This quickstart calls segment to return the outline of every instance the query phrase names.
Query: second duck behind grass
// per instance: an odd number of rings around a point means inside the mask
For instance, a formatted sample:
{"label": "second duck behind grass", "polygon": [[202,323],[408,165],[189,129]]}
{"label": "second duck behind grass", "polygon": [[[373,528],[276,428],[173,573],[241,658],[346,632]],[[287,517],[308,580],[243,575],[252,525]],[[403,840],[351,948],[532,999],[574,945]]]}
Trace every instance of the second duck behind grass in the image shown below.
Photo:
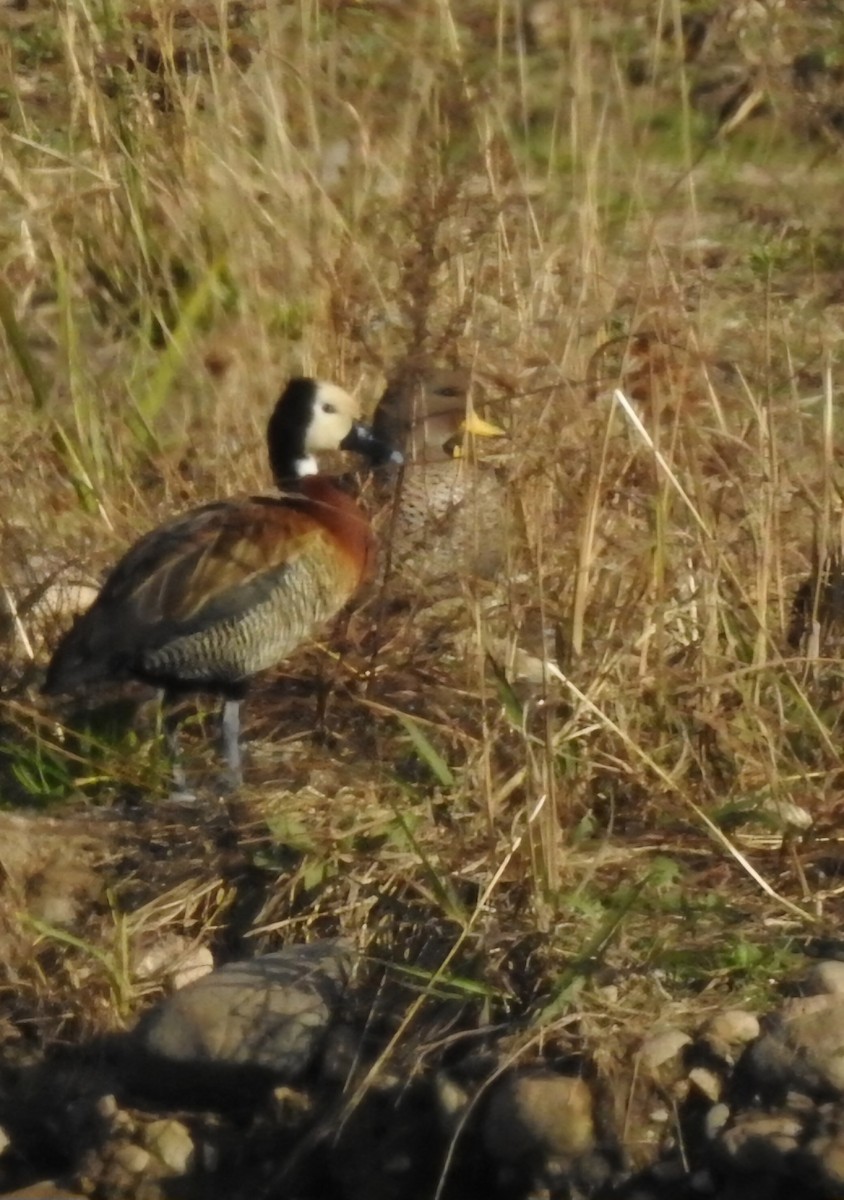
{"label": "second duck behind grass", "polygon": [[481,438],[502,437],[504,430],[482,419],[469,403],[469,375],[464,371],[425,366],[401,372],[388,386],[375,411],[373,426],[378,435],[401,448],[407,460],[395,499],[393,480],[383,479],[379,490],[391,509],[381,532],[390,538],[387,554],[391,567],[404,582],[425,588],[441,579],[468,575],[493,576],[504,559],[507,536],[507,523],[502,485],[494,469],[463,456],[464,435]]}
{"label": "second duck behind grass", "polygon": [[[268,422],[267,437],[270,465],[281,496],[212,502],[166,522],[136,542],[111,571],[95,601],[59,643],[50,663],[44,690],[48,693],[70,692],[99,681],[136,679],[163,689],[165,706],[185,692],[204,691],[222,696],[222,741],[231,785],[241,783],[240,705],[252,676],[278,664],[346,604],[371,567],[375,543],[367,518],[356,502],[330,479],[317,473],[316,453],[340,449],[357,452],[377,465],[402,458],[360,421],[357,402],[337,384],[297,377],[287,384]],[[179,787],[184,783],[178,762],[173,772]]]}

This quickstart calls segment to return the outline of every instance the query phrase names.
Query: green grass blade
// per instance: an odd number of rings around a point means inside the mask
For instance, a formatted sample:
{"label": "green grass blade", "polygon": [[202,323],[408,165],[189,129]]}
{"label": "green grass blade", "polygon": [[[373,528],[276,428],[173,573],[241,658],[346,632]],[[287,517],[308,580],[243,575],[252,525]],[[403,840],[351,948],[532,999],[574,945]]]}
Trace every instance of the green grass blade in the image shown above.
{"label": "green grass blade", "polygon": [[456,780],[448,765],[426,736],[418,724],[405,714],[397,713],[398,719],[409,736],[416,752],[442,786],[450,788],[455,786]]}

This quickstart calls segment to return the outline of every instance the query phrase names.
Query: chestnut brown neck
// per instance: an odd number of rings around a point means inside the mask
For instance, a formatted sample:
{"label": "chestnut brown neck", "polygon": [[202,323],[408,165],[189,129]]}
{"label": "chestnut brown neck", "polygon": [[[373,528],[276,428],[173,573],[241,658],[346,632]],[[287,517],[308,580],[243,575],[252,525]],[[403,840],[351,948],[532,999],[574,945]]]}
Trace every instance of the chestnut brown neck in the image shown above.
{"label": "chestnut brown neck", "polygon": [[361,579],[365,576],[373,565],[375,542],[368,518],[353,498],[337,487],[332,480],[322,476],[306,476],[297,480],[297,489],[308,501],[308,511],[331,534],[339,549],[356,568]]}

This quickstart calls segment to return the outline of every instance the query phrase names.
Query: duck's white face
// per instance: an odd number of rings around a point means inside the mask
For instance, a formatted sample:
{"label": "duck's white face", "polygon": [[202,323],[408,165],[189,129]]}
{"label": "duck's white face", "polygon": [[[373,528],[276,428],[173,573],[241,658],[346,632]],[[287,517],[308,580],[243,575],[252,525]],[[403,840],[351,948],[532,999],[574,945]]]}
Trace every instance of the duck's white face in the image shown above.
{"label": "duck's white face", "polygon": [[352,429],[354,422],[359,418],[359,407],[357,402],[351,395],[338,385],[329,382],[317,381],[315,389],[311,419],[306,432],[304,449],[309,456],[324,451],[337,450]]}

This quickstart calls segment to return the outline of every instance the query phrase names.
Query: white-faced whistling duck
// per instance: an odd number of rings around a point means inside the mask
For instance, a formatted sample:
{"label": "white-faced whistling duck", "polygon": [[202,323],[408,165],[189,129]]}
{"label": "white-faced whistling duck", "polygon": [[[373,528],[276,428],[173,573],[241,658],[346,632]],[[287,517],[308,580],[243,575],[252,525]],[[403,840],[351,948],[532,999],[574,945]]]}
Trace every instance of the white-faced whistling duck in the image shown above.
{"label": "white-faced whistling duck", "polygon": [[[479,417],[468,402],[469,377],[464,371],[429,368],[413,370],[390,384],[379,402],[372,422],[375,434],[403,451],[406,462],[389,517],[384,517],[383,532],[389,539],[389,567],[400,577],[425,585],[445,576],[494,574],[506,550],[505,509],[502,484],[494,470],[483,465],[477,466],[463,454],[463,436],[490,437],[503,435],[503,430]],[[386,500],[394,493],[385,478],[379,489]]]}
{"label": "white-faced whistling duck", "polygon": [[[358,452],[377,465],[402,458],[358,420],[358,405],[348,393],[335,384],[297,377],[288,383],[268,422],[267,439],[271,469],[282,496],[213,502],[166,522],[133,545],[110,573],[95,601],[63,638],[50,661],[44,691],[61,694],[101,680],[142,680],[163,690],[165,708],[183,692],[206,691],[222,696],[222,743],[231,784],[241,782],[240,705],[252,676],[279,663],[347,602],[371,566],[375,542],[368,520],[353,499],[316,471],[315,453],[339,449]],[[173,773],[180,787],[184,779],[177,761]]]}

